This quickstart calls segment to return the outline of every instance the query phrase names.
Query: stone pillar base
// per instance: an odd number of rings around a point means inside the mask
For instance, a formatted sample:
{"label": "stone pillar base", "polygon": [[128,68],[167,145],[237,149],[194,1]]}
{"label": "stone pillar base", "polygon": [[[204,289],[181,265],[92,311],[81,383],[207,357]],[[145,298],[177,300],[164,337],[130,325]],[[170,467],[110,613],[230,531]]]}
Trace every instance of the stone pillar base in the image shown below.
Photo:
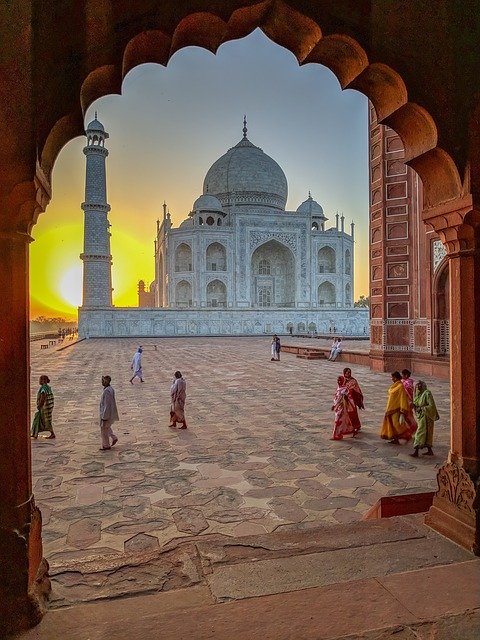
{"label": "stone pillar base", "polygon": [[41,515],[38,509],[34,505],[31,514],[31,520],[23,528],[21,532],[16,529],[0,528],[0,572],[2,579],[0,583],[0,623],[2,637],[13,635],[32,627],[39,623],[45,611],[50,589],[50,581],[48,575],[49,564],[42,556],[41,527]]}
{"label": "stone pillar base", "polygon": [[477,493],[474,482],[461,466],[448,462],[439,469],[437,476],[438,489],[434,497],[432,506],[426,515],[425,520],[426,524],[451,540],[475,554],[480,556],[480,511],[474,507],[475,497]]}

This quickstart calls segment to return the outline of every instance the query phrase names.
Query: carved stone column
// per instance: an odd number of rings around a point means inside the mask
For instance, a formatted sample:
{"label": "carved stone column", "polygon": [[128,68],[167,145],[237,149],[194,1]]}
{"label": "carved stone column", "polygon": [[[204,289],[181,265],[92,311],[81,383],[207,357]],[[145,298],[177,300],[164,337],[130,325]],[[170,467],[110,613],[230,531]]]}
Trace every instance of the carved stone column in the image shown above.
{"label": "carved stone column", "polygon": [[425,213],[424,218],[435,227],[447,248],[450,272],[450,303],[451,353],[450,375],[451,387],[451,448],[447,462],[439,469],[437,477],[438,487],[432,506],[426,518],[426,524],[480,556],[480,395],[478,389],[480,377],[480,211],[474,208],[471,197],[467,197],[461,202],[457,202],[455,210],[446,207]]}
{"label": "carved stone column", "polygon": [[[50,184],[38,166],[33,181],[20,183],[1,201],[5,204],[0,217],[0,293],[3,311],[0,315],[0,387],[2,391],[2,410],[0,414],[0,436],[2,443],[2,455],[0,464],[0,635],[19,631],[37,623],[42,616],[45,598],[49,590],[48,565],[43,558],[41,535],[41,514],[35,504],[32,492],[30,426],[29,291],[29,230],[50,199]],[[3,186],[0,181],[0,193],[5,193]]]}
{"label": "carved stone column", "polygon": [[29,433],[30,417],[30,390],[28,292],[28,244],[31,239],[26,233],[0,231],[0,252],[2,267],[0,271],[0,287],[3,311],[0,315],[0,387],[3,391],[0,419],[0,435],[2,443],[2,457],[0,465],[0,484],[1,488],[0,509],[0,620],[6,621],[8,630],[15,631],[32,625],[40,619],[42,612],[40,593],[49,588],[48,578],[44,580],[48,565],[42,560],[41,515],[35,505],[32,493],[31,466],[31,449]]}

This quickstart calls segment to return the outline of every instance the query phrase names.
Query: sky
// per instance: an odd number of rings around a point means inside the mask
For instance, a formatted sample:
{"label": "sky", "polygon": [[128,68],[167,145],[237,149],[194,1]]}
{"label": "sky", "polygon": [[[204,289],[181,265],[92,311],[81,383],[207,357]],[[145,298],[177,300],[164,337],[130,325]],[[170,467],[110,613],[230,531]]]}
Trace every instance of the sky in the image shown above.
{"label": "sky", "polygon": [[[140,65],[124,78],[121,95],[108,95],[94,102],[86,112],[85,125],[93,119],[95,110],[110,136],[106,143],[109,153],[107,160],[107,197],[110,205],[113,299],[115,306],[138,306],[137,285],[140,279],[151,282],[154,276],[154,241],[157,218],[161,218],[163,201],[167,203],[175,227],[185,219],[202,190],[204,177],[211,165],[242,138],[243,116],[247,115],[248,139],[281,165],[290,187],[286,210],[294,210],[311,194],[321,204],[329,221],[325,226],[335,225],[335,212],[344,213],[347,229],[352,220],[356,223],[355,268],[355,299],[368,293],[368,140],[367,97],[353,90],[342,91],[335,76],[326,68],[317,64],[300,66],[292,54],[268,39],[259,29],[245,38],[229,42],[221,46],[215,55],[197,47],[189,47],[176,52],[166,67],[155,64]],[[79,256],[83,248],[83,215],[81,204],[84,200],[85,176],[84,136],[70,141],[59,154],[52,175],[52,200],[34,228],[30,256],[31,318],[39,315],[73,317],[81,301],[82,264]]]}

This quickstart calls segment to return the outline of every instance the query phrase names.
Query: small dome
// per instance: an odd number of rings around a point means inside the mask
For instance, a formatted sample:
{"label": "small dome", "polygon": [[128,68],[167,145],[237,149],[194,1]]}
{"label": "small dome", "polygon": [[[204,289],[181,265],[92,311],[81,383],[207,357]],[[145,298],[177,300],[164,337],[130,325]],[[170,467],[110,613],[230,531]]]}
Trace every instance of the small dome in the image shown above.
{"label": "small dome", "polygon": [[307,214],[318,217],[322,217],[326,219],[324,215],[323,209],[320,204],[317,203],[312,197],[309,192],[309,196],[307,200],[301,203],[297,210],[298,213],[302,213]]}
{"label": "small dome", "polygon": [[105,129],[103,125],[97,118],[97,112],[95,112],[95,117],[87,126],[87,131],[94,131],[105,132]]}
{"label": "small dome", "polygon": [[218,211],[223,212],[221,202],[215,196],[208,194],[203,194],[194,202],[193,207],[193,211]]}

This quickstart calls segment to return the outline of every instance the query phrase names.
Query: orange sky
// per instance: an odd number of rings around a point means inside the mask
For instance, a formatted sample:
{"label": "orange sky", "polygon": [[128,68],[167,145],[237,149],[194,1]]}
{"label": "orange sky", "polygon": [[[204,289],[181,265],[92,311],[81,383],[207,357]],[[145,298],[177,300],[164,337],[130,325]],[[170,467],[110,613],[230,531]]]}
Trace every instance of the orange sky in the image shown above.
{"label": "orange sky", "polygon": [[[162,216],[162,203],[166,200],[176,226],[187,217],[195,199],[201,194],[204,176],[213,162],[241,139],[243,114],[248,114],[248,138],[279,163],[286,175],[289,188],[288,209],[295,210],[311,191],[329,219],[327,227],[334,224],[336,212],[344,213],[347,226],[352,219],[356,222],[355,297],[368,294],[368,138],[366,97],[354,91],[342,92],[334,75],[319,64],[300,67],[291,53],[274,44],[258,30],[246,38],[223,45],[215,55],[195,47],[185,48],[174,55],[167,68],[156,65],[143,65],[129,73],[123,83],[122,96],[107,96],[95,102],[86,115],[86,124],[92,119],[95,111],[108,132],[107,186],[112,238],[114,304],[118,306],[137,306],[137,280],[151,281],[154,276],[153,244],[156,218]],[[53,172],[53,199],[33,230],[35,241],[31,246],[31,317],[42,315],[74,317],[81,300],[81,259],[83,236],[83,213],[80,206],[84,199],[85,157],[82,151],[86,140],[82,137],[70,141],[59,154]]]}

